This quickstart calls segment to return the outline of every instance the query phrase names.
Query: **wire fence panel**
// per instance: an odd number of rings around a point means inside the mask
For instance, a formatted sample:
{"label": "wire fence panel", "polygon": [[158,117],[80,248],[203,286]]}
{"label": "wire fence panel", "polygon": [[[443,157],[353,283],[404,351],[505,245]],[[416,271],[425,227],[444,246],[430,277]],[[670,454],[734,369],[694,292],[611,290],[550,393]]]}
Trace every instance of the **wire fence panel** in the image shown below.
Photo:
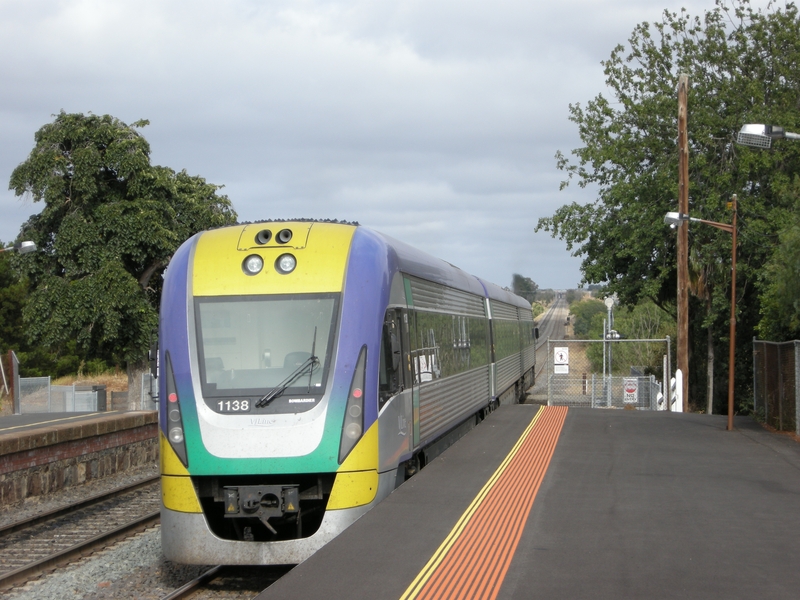
{"label": "wire fence panel", "polygon": [[20,414],[56,413],[65,412],[94,412],[98,410],[98,392],[96,388],[102,386],[68,386],[50,385],[51,377],[37,377],[33,378],[19,378],[20,402]]}
{"label": "wire fence panel", "polygon": [[665,359],[669,354],[669,339],[658,340],[548,340],[548,357],[544,372],[547,378],[548,404],[600,408],[623,408],[645,410],[662,410],[667,408],[667,403],[663,401],[664,392],[662,384]]}
{"label": "wire fence panel", "polygon": [[754,408],[757,414],[762,417],[767,424],[778,430],[794,432],[800,436],[800,425],[796,416],[800,410],[800,389],[800,353],[798,340],[778,343],[753,339],[753,350],[754,372],[753,380],[754,396]]}
{"label": "wire fence panel", "polygon": [[158,380],[148,372],[143,372],[142,376],[141,393],[139,410],[158,410]]}
{"label": "wire fence panel", "polygon": [[20,414],[45,413],[50,412],[50,376],[46,377],[19,378],[18,388],[19,392],[19,398]]}

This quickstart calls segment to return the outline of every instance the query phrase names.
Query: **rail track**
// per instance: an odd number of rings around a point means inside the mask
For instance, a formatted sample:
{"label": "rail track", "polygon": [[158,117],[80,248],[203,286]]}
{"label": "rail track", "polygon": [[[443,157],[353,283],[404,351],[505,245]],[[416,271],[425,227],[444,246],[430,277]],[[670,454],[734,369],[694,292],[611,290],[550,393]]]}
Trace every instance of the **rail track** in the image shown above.
{"label": "rail track", "polygon": [[537,383],[534,387],[539,387],[540,377],[547,363],[547,343],[548,339],[559,339],[564,337],[565,331],[564,321],[569,313],[569,308],[564,298],[557,298],[548,310],[540,317],[539,322],[540,337],[536,345],[536,356],[535,379]]}
{"label": "rail track", "polygon": [[160,517],[160,484],[157,476],[92,497],[76,504],[58,509],[0,528],[0,590],[18,585],[30,579],[47,569],[71,561],[99,547],[156,524]]}
{"label": "rail track", "polygon": [[258,594],[290,570],[292,566],[216,566],[204,572],[188,583],[161,598],[161,600],[182,600],[188,598],[202,598],[249,599]]}

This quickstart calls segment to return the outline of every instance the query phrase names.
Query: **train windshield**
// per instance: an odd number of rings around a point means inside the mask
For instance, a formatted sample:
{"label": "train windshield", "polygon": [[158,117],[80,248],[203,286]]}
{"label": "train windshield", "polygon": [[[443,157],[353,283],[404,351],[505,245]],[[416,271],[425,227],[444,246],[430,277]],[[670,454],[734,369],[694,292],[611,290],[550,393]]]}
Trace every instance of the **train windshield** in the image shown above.
{"label": "train windshield", "polygon": [[[195,313],[197,322],[198,354],[204,397],[262,396],[278,386],[288,385],[281,395],[288,396],[300,394],[314,396],[323,394],[331,360],[338,304],[338,294],[318,294],[314,295],[298,295],[195,298]],[[300,367],[310,364],[312,355],[318,359],[313,369]],[[298,370],[302,369],[302,375],[291,378]]]}

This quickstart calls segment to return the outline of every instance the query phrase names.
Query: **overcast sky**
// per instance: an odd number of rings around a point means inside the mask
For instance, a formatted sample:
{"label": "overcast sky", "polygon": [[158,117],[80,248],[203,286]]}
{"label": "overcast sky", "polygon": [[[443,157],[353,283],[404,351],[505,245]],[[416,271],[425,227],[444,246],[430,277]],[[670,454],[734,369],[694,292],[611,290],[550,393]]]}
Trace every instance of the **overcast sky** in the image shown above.
{"label": "overcast sky", "polygon": [[554,155],[580,146],[576,126],[568,120],[568,103],[584,102],[605,91],[601,63],[617,43],[625,43],[637,22],[659,20],[664,8],[702,14],[714,1],[632,0],[561,0],[557,2],[502,0],[325,1],[187,0],[0,0],[0,241],[15,240],[22,223],[43,206],[7,190],[10,173],[32,151],[34,133],[60,111],[113,115],[127,123],[149,118],[151,124],[141,131],[152,147],[151,162],[191,173],[223,186],[241,221],[299,217],[354,220],[404,241],[499,285],[509,285],[514,271],[530,277],[542,287],[573,288],[580,282],[579,259],[570,256],[563,242],[533,231],[539,217],[550,216],[562,204],[593,201],[593,193],[573,184],[561,193]]}

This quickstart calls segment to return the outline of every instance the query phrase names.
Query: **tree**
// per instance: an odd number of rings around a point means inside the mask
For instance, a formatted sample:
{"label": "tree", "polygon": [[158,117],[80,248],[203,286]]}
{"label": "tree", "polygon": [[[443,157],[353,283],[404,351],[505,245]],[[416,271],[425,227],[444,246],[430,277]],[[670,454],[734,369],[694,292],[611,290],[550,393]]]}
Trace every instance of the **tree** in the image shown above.
{"label": "tree", "polygon": [[[0,354],[4,354],[8,349],[18,349],[23,342],[22,310],[28,291],[28,284],[15,273],[11,266],[11,252],[1,252],[0,257]],[[1,242],[0,248],[5,247]]]}
{"label": "tree", "polygon": [[13,171],[9,186],[17,195],[30,194],[35,202],[44,201],[42,213],[30,217],[22,226],[21,237],[35,241],[40,250],[22,263],[32,290],[22,314],[29,341],[53,348],[74,339],[87,356],[128,363],[129,384],[133,366],[141,366],[156,324],[162,273],[179,244],[198,231],[234,222],[236,216],[227,197],[217,193],[221,186],[210,184],[200,177],[150,164],[150,146],[138,130],[149,123],[144,120],[128,125],[109,115],[68,114],[63,111],[35,134],[35,145],[28,158]]}
{"label": "tree", "polygon": [[782,341],[800,338],[800,218],[794,214],[780,233],[777,249],[766,265],[762,275],[764,280],[761,307],[762,318],[758,326],[759,336],[767,340]]}
{"label": "tree", "polygon": [[538,286],[531,278],[522,276],[522,275],[515,273],[512,276],[512,291],[516,294],[531,302],[535,299]]}
{"label": "tree", "polygon": [[570,313],[574,315],[573,326],[573,331],[576,338],[581,339],[588,339],[595,338],[602,339],[603,336],[602,327],[599,328],[600,333],[592,332],[592,325],[596,315],[606,316],[608,310],[602,301],[594,299],[586,299],[570,305]]}
{"label": "tree", "polygon": [[[575,203],[559,208],[552,217],[541,219],[537,226],[566,241],[568,249],[581,258],[585,283],[603,283],[628,306],[648,298],[674,314],[676,291],[676,240],[673,232],[661,223],[665,212],[676,210],[678,193],[677,102],[675,87],[679,73],[689,73],[690,212],[693,216],[726,223],[732,218],[726,206],[731,194],[738,194],[740,227],[738,255],[739,359],[745,368],[751,352],[749,342],[759,318],[759,272],[771,257],[779,229],[796,207],[789,188],[800,171],[800,146],[783,142],[767,153],[735,145],[735,135],[744,122],[778,123],[795,132],[799,118],[796,89],[800,86],[800,20],[794,4],[754,12],[747,0],[717,1],[715,8],[705,13],[702,19],[679,13],[664,12],[661,22],[638,24],[629,40],[629,48],[619,45],[603,65],[613,100],[600,95],[585,105],[570,105],[570,119],[577,124],[584,145],[572,151],[575,163],[559,152],[556,165],[568,174],[562,188],[575,178],[581,187],[597,187],[597,199],[585,205]],[[727,344],[725,311],[729,311],[730,270],[711,269],[704,289],[712,297],[706,315],[696,299],[690,309],[692,333],[714,327],[716,344]],[[730,234],[694,223],[690,227],[690,243],[701,266],[730,259]],[[690,400],[701,397],[702,369],[691,371]],[[704,336],[693,335],[691,353],[704,357]],[[750,383],[742,367],[740,385]]]}

